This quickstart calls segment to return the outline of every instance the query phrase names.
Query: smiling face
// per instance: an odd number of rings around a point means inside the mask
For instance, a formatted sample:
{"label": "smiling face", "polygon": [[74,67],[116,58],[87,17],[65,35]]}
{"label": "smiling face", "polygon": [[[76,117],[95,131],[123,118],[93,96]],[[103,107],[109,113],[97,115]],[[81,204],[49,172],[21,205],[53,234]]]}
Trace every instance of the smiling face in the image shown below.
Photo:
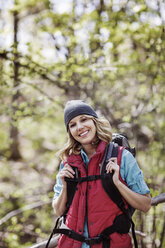
{"label": "smiling face", "polygon": [[72,119],[69,123],[69,129],[71,134],[75,140],[79,142],[83,146],[88,145],[95,141],[96,139],[96,127],[92,119],[87,117],[88,116],[80,115]]}

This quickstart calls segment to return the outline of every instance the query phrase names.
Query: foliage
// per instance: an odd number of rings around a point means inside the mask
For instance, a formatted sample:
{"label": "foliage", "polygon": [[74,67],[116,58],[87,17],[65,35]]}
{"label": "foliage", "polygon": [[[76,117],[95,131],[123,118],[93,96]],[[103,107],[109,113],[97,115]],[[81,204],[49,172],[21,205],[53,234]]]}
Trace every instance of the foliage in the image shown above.
{"label": "foliage", "polygon": [[[56,176],[59,160],[55,154],[65,142],[65,128],[63,124],[63,106],[68,99],[84,99],[93,105],[100,115],[104,115],[110,122],[114,131],[126,133],[132,144],[136,146],[138,162],[144,173],[146,181],[150,187],[152,196],[158,195],[164,191],[165,184],[164,177],[165,121],[164,116],[165,84],[164,86],[165,70],[164,60],[165,56],[165,35],[163,6],[160,1],[154,0],[152,5],[147,1],[124,1],[85,1],[81,0],[69,1],[61,7],[60,1],[16,0],[14,2],[5,0],[0,12],[0,121],[0,171],[0,200],[1,204],[0,215],[1,220],[8,213],[23,208],[21,212],[5,221],[0,226],[2,238],[0,242],[0,247],[28,247],[34,243],[46,239],[53,226],[55,217],[50,202],[53,195],[52,191]],[[163,247],[164,243],[163,239],[164,213],[162,205],[151,209],[147,215],[138,212],[135,217],[138,231],[148,233],[145,239],[139,238],[140,247]],[[42,202],[41,206],[24,211],[25,207],[37,202]]]}

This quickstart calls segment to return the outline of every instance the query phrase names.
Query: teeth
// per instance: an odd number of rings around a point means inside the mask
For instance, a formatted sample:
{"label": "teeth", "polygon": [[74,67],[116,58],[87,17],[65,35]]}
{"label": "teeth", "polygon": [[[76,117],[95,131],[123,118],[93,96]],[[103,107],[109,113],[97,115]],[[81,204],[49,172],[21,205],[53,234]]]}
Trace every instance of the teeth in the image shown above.
{"label": "teeth", "polygon": [[85,133],[80,134],[80,136],[82,136],[88,133],[88,131],[83,132]]}

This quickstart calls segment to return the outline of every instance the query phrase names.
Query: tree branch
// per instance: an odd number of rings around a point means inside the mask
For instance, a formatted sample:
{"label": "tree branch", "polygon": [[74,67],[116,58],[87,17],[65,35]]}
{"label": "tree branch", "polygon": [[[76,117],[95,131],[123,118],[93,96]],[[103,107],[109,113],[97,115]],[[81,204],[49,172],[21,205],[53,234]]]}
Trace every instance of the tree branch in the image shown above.
{"label": "tree branch", "polygon": [[[53,248],[57,247],[57,244],[59,235],[51,239],[50,243],[49,244],[49,248]],[[38,244],[36,244],[28,248],[45,248],[47,243],[47,239],[46,241],[44,241]]]}
{"label": "tree branch", "polygon": [[135,229],[135,234],[143,238],[146,237],[146,234],[140,231],[136,230]]}
{"label": "tree branch", "polygon": [[1,219],[0,220],[0,225],[1,225],[7,221],[14,216],[18,215],[19,214],[24,212],[25,211],[32,209],[37,208],[43,205],[47,204],[51,202],[51,200],[47,202],[41,202],[41,201],[30,204],[18,209],[12,211],[8,213]]}
{"label": "tree branch", "polygon": [[165,193],[163,193],[153,198],[152,199],[151,205],[154,206],[159,205],[157,204],[165,202]]}
{"label": "tree branch", "polygon": [[[29,70],[34,73],[35,73],[41,77],[42,79],[46,80],[52,84],[55,85],[61,89],[64,89],[66,91],[68,88],[67,83],[69,82],[63,81],[63,82],[58,80],[50,73],[48,73],[48,68],[45,67],[32,60],[29,56],[22,56],[24,55],[20,54],[21,53],[17,54],[18,58],[22,58],[26,59],[26,63],[21,63],[20,60],[17,64],[18,66]],[[0,50],[0,58],[11,61],[11,57],[13,56],[13,53],[5,50]]]}

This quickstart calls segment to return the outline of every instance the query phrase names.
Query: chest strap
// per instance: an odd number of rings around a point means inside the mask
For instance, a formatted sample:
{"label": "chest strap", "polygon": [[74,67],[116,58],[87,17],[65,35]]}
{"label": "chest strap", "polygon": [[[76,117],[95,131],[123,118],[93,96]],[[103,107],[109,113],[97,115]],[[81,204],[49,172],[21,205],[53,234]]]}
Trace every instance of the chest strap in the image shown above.
{"label": "chest strap", "polygon": [[54,229],[47,243],[46,248],[48,248],[50,240],[54,234],[63,234],[67,236],[72,239],[76,240],[80,242],[83,242],[90,246],[97,244],[100,244],[102,241],[102,247],[105,248],[110,248],[110,239],[109,237],[112,233],[117,232],[121,234],[125,234],[129,232],[130,224],[128,220],[124,214],[120,214],[122,215],[117,216],[114,221],[112,225],[103,230],[98,236],[90,238],[88,238],[70,229],[61,228],[57,228],[58,224],[60,218],[58,218]]}
{"label": "chest strap", "polygon": [[69,178],[65,177],[65,181],[68,182],[81,183],[87,181],[87,182],[92,181],[94,181],[102,178],[104,176],[102,175],[92,175],[90,176],[85,177],[73,178]]}

